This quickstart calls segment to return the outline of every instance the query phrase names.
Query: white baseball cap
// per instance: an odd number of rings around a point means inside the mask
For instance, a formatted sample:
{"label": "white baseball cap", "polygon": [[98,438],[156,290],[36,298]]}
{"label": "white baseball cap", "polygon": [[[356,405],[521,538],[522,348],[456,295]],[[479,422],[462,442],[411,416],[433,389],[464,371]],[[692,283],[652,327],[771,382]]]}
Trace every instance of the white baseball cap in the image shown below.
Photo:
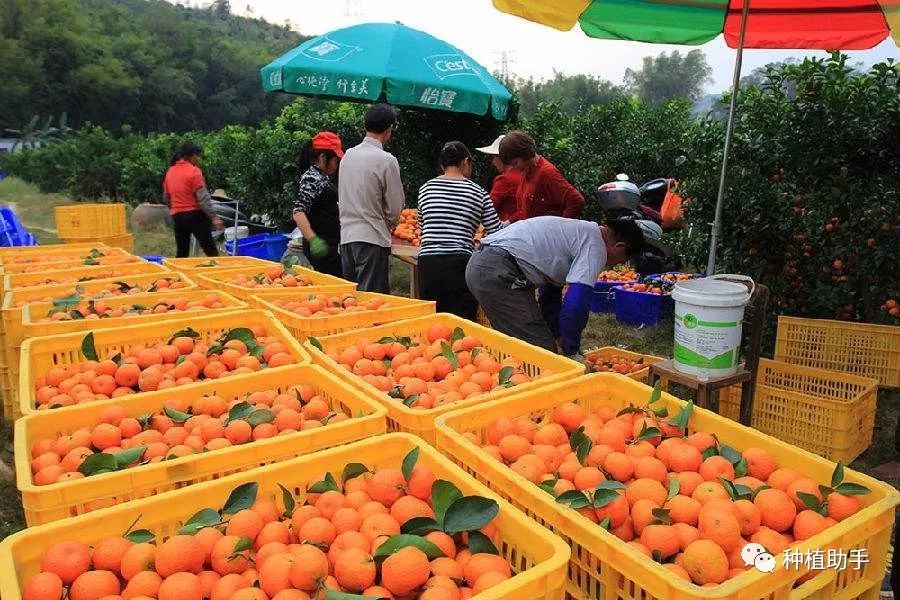
{"label": "white baseball cap", "polygon": [[482,153],[490,155],[499,155],[500,153],[499,147],[502,140],[504,139],[505,135],[499,135],[495,140],[490,146],[476,148],[476,150]]}

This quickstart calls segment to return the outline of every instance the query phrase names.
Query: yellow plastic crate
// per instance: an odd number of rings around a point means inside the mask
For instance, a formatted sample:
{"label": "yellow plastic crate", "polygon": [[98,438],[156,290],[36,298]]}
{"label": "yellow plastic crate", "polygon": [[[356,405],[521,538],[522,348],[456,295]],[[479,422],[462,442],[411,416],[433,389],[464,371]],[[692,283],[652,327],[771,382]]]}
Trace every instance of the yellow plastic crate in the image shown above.
{"label": "yellow plastic crate", "polygon": [[[891,541],[895,507],[900,501],[900,493],[892,487],[860,473],[845,470],[845,480],[867,486],[872,493],[860,497],[865,509],[795,547],[800,550],[834,548],[844,552],[866,547],[870,561],[859,571],[824,571],[793,591],[794,582],[805,574],[805,568],[785,571],[779,559],[777,570],[769,574],[753,570],[716,587],[701,588],[684,581],[595,524],[558,503],[548,494],[492,457],[463,435],[470,432],[483,441],[487,425],[501,417],[528,416],[537,420],[549,418],[555,406],[574,401],[589,411],[603,404],[622,409],[651,395],[651,388],[617,374],[593,374],[449,414],[437,420],[438,449],[471,474],[560,537],[573,549],[569,566],[567,597],[575,599],[619,600],[710,599],[799,599],[878,598]],[[721,442],[740,450],[757,446],[770,452],[781,465],[787,465],[821,482],[830,482],[835,464],[703,409],[695,408],[688,430],[714,433]],[[675,414],[686,404],[667,393],[661,395],[670,414]]]}
{"label": "yellow plastic crate", "polygon": [[82,256],[65,258],[38,263],[22,263],[10,264],[0,268],[4,274],[32,273],[55,270],[78,268],[87,266],[112,265],[117,265],[148,262],[141,257],[123,253],[109,256],[102,256],[95,258]]}
{"label": "yellow plastic crate", "polygon": [[107,279],[129,275],[149,273],[174,273],[162,265],[146,261],[138,262],[113,265],[79,266],[79,267],[48,270],[37,272],[10,274],[4,275],[4,290],[67,283],[77,283],[97,279]]}
{"label": "yellow plastic crate", "polygon": [[121,203],[80,203],[71,205],[55,206],[54,211],[56,224],[59,237],[67,239],[74,238],[89,239],[127,234],[125,205]]}
{"label": "yellow plastic crate", "polygon": [[615,347],[603,347],[585,352],[585,359],[599,358],[606,359],[617,357],[621,357],[635,362],[641,360],[647,367],[635,372],[624,375],[639,382],[646,382],[649,377],[649,365],[667,360],[661,357],[633,352]]}
{"label": "yellow plastic crate", "polygon": [[145,315],[133,315],[100,319],[83,319],[63,321],[40,321],[41,316],[46,316],[53,308],[52,302],[35,303],[24,306],[22,310],[22,326],[15,334],[21,333],[21,337],[8,335],[6,341],[6,359],[9,369],[14,393],[17,392],[21,344],[26,338],[77,332],[83,332],[149,323],[157,323],[174,319],[182,319],[193,314],[202,315],[218,314],[248,309],[248,304],[223,292],[195,289],[187,291],[176,290],[167,295],[165,292],[112,297],[104,301],[112,308],[137,304],[153,305],[165,297],[175,296],[189,300],[200,300],[211,294],[218,296],[224,307],[195,312],[177,311]]}
{"label": "yellow plastic crate", "polygon": [[[92,236],[88,239],[98,243],[102,243],[111,247],[116,247],[128,252],[133,252],[134,244],[134,239],[132,235],[127,233],[108,236]],[[86,238],[68,238],[60,236],[62,240],[68,243],[80,242]]]}
{"label": "yellow plastic crate", "polygon": [[878,380],[881,386],[895,388],[900,386],[900,327],[896,326],[779,316],[778,321],[774,359],[800,365],[849,373]]}
{"label": "yellow plastic crate", "polygon": [[350,442],[386,433],[386,410],[358,390],[316,366],[306,365],[208,381],[178,392],[178,398],[191,402],[208,395],[218,395],[229,402],[242,399],[252,392],[276,389],[280,392],[299,384],[310,385],[350,419],[321,427],[198,454],[63,483],[39,486],[33,484],[31,469],[31,449],[37,441],[67,434],[78,428],[95,426],[103,409],[112,406],[122,406],[130,418],[159,412],[174,394],[169,390],[141,394],[139,398],[116,399],[78,406],[64,413],[52,411],[29,415],[16,421],[15,450],[18,488],[21,492],[26,524],[33,526],[89,512],[93,506],[121,503],[196,484]]}
{"label": "yellow plastic crate", "polygon": [[[293,270],[299,275],[309,278],[312,282],[312,286],[299,286],[295,288],[273,287],[246,287],[228,282],[235,276],[243,274],[252,276],[264,272],[259,267],[239,268],[218,270],[214,273],[195,275],[198,285],[210,289],[221,289],[235,296],[247,300],[253,295],[265,296],[273,292],[280,292],[286,289],[294,289],[311,294],[335,294],[356,291],[356,284],[330,275],[319,273],[313,270],[295,266]],[[280,263],[269,263],[269,267],[277,267]]]}
{"label": "yellow plastic crate", "polygon": [[[9,291],[5,294],[0,314],[0,336],[4,351],[0,352],[0,367],[6,369],[7,376],[3,384],[3,389],[16,389],[19,383],[10,381],[12,374],[8,372],[7,355],[7,339],[24,339],[22,320],[23,306],[31,302],[46,302],[51,299],[71,296],[76,293],[76,287],[81,289],[80,295],[87,299],[104,295],[110,286],[119,281],[132,285],[150,286],[162,276],[184,286],[177,289],[165,289],[158,293],[178,293],[197,289],[196,284],[185,275],[175,272],[167,272],[125,276],[118,278],[88,281],[77,285],[71,284],[61,284],[18,289]],[[9,395],[3,395],[4,417],[8,420],[19,416],[18,399]],[[133,299],[138,297],[137,293],[127,296]],[[109,295],[105,297],[112,298],[116,296]]]}
{"label": "yellow plastic crate", "polygon": [[[217,337],[231,329],[239,327],[265,326],[268,336],[278,337],[286,346],[298,365],[310,364],[310,356],[280,323],[269,312],[261,310],[243,310],[214,315],[185,317],[154,323],[94,331],[94,343],[98,356],[106,357],[119,352],[124,353],[137,344],[151,344],[161,341],[168,341],[174,332],[190,327],[205,338]],[[53,366],[65,366],[85,360],[81,352],[81,344],[85,334],[81,332],[26,339],[22,344],[21,353],[22,359],[19,380],[19,408],[22,415],[38,412],[36,408],[34,386],[37,380]],[[179,393],[196,384],[177,387]],[[75,407],[62,407],[54,410],[62,412]],[[273,367],[273,371],[288,367]],[[140,397],[140,393],[128,397]]]}
{"label": "yellow plastic crate", "polygon": [[[433,315],[395,322],[375,327],[350,331],[317,339],[325,351],[320,351],[308,341],[305,345],[312,355],[314,363],[322,364],[328,369],[358,386],[387,407],[389,430],[412,433],[431,443],[435,442],[435,420],[438,416],[454,410],[483,403],[488,400],[503,397],[519,390],[533,389],[538,390],[546,388],[549,384],[574,378],[584,373],[584,365],[450,314],[438,313]],[[374,341],[387,336],[424,336],[428,329],[435,324],[444,325],[452,329],[459,327],[468,335],[476,337],[482,342],[485,350],[499,360],[511,357],[523,362],[523,369],[526,374],[533,377],[544,371],[551,371],[552,375],[501,391],[492,391],[430,409],[413,409],[392,398],[342,367],[326,354],[331,349],[339,350],[353,345],[361,338]]]}
{"label": "yellow plastic crate", "polygon": [[119,248],[113,249],[101,243],[91,242],[68,244],[56,244],[26,247],[16,247],[0,248],[0,264],[5,265],[32,262],[50,262],[67,257],[82,257],[89,254],[92,250],[96,249],[104,255],[125,254]]}
{"label": "yellow plastic crate", "polygon": [[437,477],[451,482],[466,495],[476,495],[496,500],[501,505],[496,521],[501,542],[497,549],[512,564],[515,576],[477,596],[478,600],[563,600],[564,576],[570,550],[557,538],[546,531],[420,440],[404,434],[389,434],[322,451],[292,460],[271,465],[119,506],[25,530],[9,537],[0,544],[0,592],[4,600],[21,600],[23,588],[28,579],[39,572],[41,554],[49,544],[66,538],[92,545],[105,537],[120,535],[135,521],[134,528],[149,529],[161,540],[175,533],[187,518],[202,508],[222,506],[233,489],[244,483],[255,482],[259,486],[257,498],[268,498],[282,508],[281,484],[298,496],[310,484],[321,479],[323,471],[333,472],[338,478],[346,464],[362,462],[372,468],[399,468],[404,457],[414,448],[419,448],[418,463],[429,467]]}
{"label": "yellow plastic crate", "polygon": [[162,263],[171,269],[191,275],[214,273],[221,270],[230,270],[238,268],[267,267],[277,263],[250,256],[220,256],[218,257],[165,258]]}
{"label": "yellow plastic crate", "polygon": [[[377,293],[359,292],[348,292],[337,294],[310,294],[302,289],[298,290],[279,290],[279,294],[273,291],[264,296],[251,296],[249,301],[253,306],[271,311],[299,341],[304,341],[309,337],[319,337],[396,321],[428,315],[435,313],[435,302],[411,299]],[[379,297],[391,306],[372,310],[317,317],[303,317],[276,305],[273,300],[307,299],[311,295],[326,297],[335,296],[341,297],[350,294],[362,301]]]}
{"label": "yellow plastic crate", "polygon": [[[871,445],[875,420],[877,396],[877,381],[844,373],[800,366],[761,358],[757,374],[751,426],[778,439],[834,461],[851,462]],[[719,391],[719,414],[735,421],[739,420],[741,387],[736,386]]]}

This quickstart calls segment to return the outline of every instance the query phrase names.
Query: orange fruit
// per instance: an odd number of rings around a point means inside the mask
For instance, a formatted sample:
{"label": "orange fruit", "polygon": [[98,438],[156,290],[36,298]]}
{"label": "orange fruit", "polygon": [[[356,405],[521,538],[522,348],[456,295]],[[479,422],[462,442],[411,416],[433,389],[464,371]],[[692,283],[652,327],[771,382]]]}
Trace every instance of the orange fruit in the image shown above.
{"label": "orange fruit", "polygon": [[154,571],[140,571],[132,577],[128,582],[121,594],[124,600],[130,600],[136,597],[146,597],[157,598],[159,588],[162,582],[162,578]]}
{"label": "orange fruit", "polygon": [[360,592],[375,584],[376,576],[376,566],[372,557],[366,552],[359,549],[351,548],[342,552],[337,558],[333,566],[334,576],[341,587],[345,590],[353,592]]}
{"label": "orange fruit", "polygon": [[69,598],[72,600],[98,600],[106,596],[112,595],[116,596],[120,593],[121,589],[120,583],[118,577],[112,572],[103,570],[87,571],[73,581],[69,589]]}
{"label": "orange fruit", "polygon": [[113,572],[118,576],[121,572],[121,565],[123,556],[134,543],[122,537],[116,536],[103,539],[94,546],[92,556],[93,568],[100,570],[107,570]]}
{"label": "orange fruit", "polygon": [[178,572],[164,579],[159,589],[158,596],[158,600],[203,600],[203,586],[201,580],[196,574],[184,572]]}
{"label": "orange fruit", "polygon": [[761,512],[761,524],[779,533],[787,531],[793,525],[797,512],[796,505],[784,491],[774,488],[761,490],[752,501]]}
{"label": "orange fruit", "polygon": [[790,483],[785,491],[794,502],[798,511],[802,511],[808,508],[798,495],[798,492],[814,496],[820,503],[822,500],[822,496],[816,481],[809,478],[800,478]]}
{"label": "orange fruit", "polygon": [[772,472],[766,480],[767,484],[773,488],[783,491],[786,491],[789,485],[794,481],[801,478],[803,476],[798,472],[789,468],[779,468]]}
{"label": "orange fruit", "polygon": [[744,499],[733,502],[733,506],[740,524],[741,530],[741,535],[748,538],[758,530],[761,524],[761,515],[760,511],[752,501]]}
{"label": "orange fruit", "polygon": [[63,582],[56,573],[45,572],[39,573],[31,578],[24,587],[22,595],[23,600],[60,600],[63,595]]}
{"label": "orange fruit", "polygon": [[673,523],[684,523],[693,526],[697,525],[701,508],[701,504],[696,500],[688,496],[678,495],[675,496],[664,505],[669,511],[669,515]]}
{"label": "orange fruit", "polygon": [[478,594],[499,584],[509,579],[511,576],[494,571],[490,571],[479,577],[472,587],[473,594]]}
{"label": "orange fruit", "polygon": [[679,537],[676,531],[672,526],[664,525],[651,525],[645,527],[641,533],[640,540],[642,544],[651,550],[651,554],[655,552],[659,553],[663,559],[671,558],[681,550]]}
{"label": "orange fruit", "polygon": [[428,504],[421,500],[412,496],[404,496],[399,499],[391,506],[390,511],[391,516],[401,525],[413,518],[420,517],[425,517],[434,518],[434,512]]}
{"label": "orange fruit", "polygon": [[485,573],[496,572],[506,576],[507,578],[511,576],[511,569],[509,563],[503,558],[494,554],[482,553],[477,553],[472,555],[463,567],[465,580],[471,585],[474,585]]}
{"label": "orange fruit", "polygon": [[733,513],[722,510],[713,510],[705,511],[701,510],[698,520],[698,528],[701,538],[715,541],[727,554],[735,549],[742,546],[741,525]]}
{"label": "orange fruit", "polygon": [[389,508],[395,502],[404,495],[406,484],[405,478],[399,469],[386,468],[376,471],[367,481],[366,491],[371,498]]}
{"label": "orange fruit", "polygon": [[749,475],[763,481],[767,480],[776,467],[775,460],[768,451],[760,448],[752,447],[744,450],[742,453],[743,458],[747,461],[747,470]]}
{"label": "orange fruit", "polygon": [[653,479],[636,479],[626,486],[625,494],[632,508],[637,500],[643,499],[647,499],[651,501],[659,508],[663,505],[668,494],[667,490],[660,482]]}
{"label": "orange fruit", "polygon": [[730,497],[724,487],[717,481],[705,481],[696,486],[691,497],[701,503],[702,505],[711,500],[716,499],[729,499]]}
{"label": "orange fruit", "polygon": [[634,463],[630,457],[620,452],[612,452],[606,456],[603,465],[605,471],[616,480],[624,483],[631,479],[634,473]]}
{"label": "orange fruit", "polygon": [[735,476],[734,468],[730,461],[724,457],[715,455],[717,456],[711,456],[702,462],[698,471],[705,481],[716,481],[720,477],[729,480],[733,480]]}
{"label": "orange fruit", "polygon": [[432,487],[435,480],[435,475],[433,471],[425,465],[417,464],[412,471],[407,486],[409,494],[421,500],[430,501]]}
{"label": "orange fruit", "polygon": [[122,557],[121,564],[121,576],[126,580],[130,580],[138,573],[144,571],[153,570],[157,547],[149,543],[139,543],[132,546],[128,549]]}
{"label": "orange fruit", "polygon": [[296,561],[296,556],[288,552],[283,552],[270,557],[262,564],[257,563],[259,571],[259,579],[260,587],[270,598],[282,591],[291,587],[291,571]]}
{"label": "orange fruit", "polygon": [[198,573],[203,570],[203,566],[205,559],[205,549],[193,536],[185,535],[177,535],[171,537],[157,547],[155,563],[157,571],[164,579],[178,572]]}
{"label": "orange fruit", "polygon": [[226,536],[247,537],[255,539],[262,529],[264,523],[261,517],[257,513],[250,509],[245,509],[238,512],[231,517],[225,529]]}
{"label": "orange fruit", "polygon": [[828,527],[827,519],[817,512],[810,510],[804,510],[797,515],[793,525],[793,534],[796,541],[801,541],[806,540],[816,535]]}
{"label": "orange fruit", "polygon": [[704,585],[709,583],[716,584],[724,582],[728,575],[729,569],[729,560],[724,550],[714,542],[710,540],[701,539],[693,542],[685,548],[681,565],[696,585]]}
{"label": "orange fruit", "polygon": [[52,544],[41,556],[41,571],[56,574],[64,584],[69,585],[90,568],[91,560],[87,546],[76,541],[63,541]]}
{"label": "orange fruit", "polygon": [[306,544],[302,544],[293,551],[295,559],[290,572],[290,580],[293,587],[305,591],[315,591],[329,574],[329,564],[327,556],[317,547]]}
{"label": "orange fruit", "polygon": [[425,553],[415,547],[407,546],[390,555],[382,564],[381,579],[381,584],[393,594],[399,596],[404,596],[408,595],[421,586],[430,578],[430,564]]}
{"label": "orange fruit", "polygon": [[302,542],[307,542],[312,544],[328,546],[333,542],[337,534],[334,524],[329,520],[323,517],[314,517],[303,524],[297,534],[298,539]]}
{"label": "orange fruit", "polygon": [[833,491],[827,498],[827,515],[839,522],[851,516],[860,510],[861,506],[861,502],[858,496],[847,496]]}
{"label": "orange fruit", "polygon": [[699,471],[703,461],[701,453],[697,448],[689,444],[679,444],[671,449],[668,454],[668,465],[671,470],[677,473]]}
{"label": "orange fruit", "polygon": [[230,574],[242,573],[247,569],[250,564],[247,552],[236,552],[235,549],[242,538],[232,535],[225,535],[213,544],[209,562],[215,572],[223,576]]}

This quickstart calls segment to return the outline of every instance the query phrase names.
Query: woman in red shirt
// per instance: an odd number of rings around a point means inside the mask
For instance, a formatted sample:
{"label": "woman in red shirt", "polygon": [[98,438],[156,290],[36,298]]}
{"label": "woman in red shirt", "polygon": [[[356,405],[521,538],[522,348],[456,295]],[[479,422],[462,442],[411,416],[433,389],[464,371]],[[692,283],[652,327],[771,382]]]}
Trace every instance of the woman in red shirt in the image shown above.
{"label": "woman in red shirt", "polygon": [[[540,216],[556,216],[574,219],[580,218],[585,201],[583,196],[562,174],[554,165],[537,153],[534,139],[524,131],[515,130],[505,135],[499,146],[499,157],[502,162],[522,173],[522,180],[516,192],[517,214],[513,220],[523,220]],[[562,307],[562,287],[547,285],[539,289],[539,302],[543,316],[555,338],[560,338],[559,317]]]}
{"label": "woman in red shirt", "polygon": [[522,172],[502,162],[499,157],[499,146],[505,136],[500,135],[491,146],[476,148],[479,152],[491,156],[491,164],[499,174],[493,180],[489,195],[501,222],[511,223],[518,220],[517,211],[517,193],[522,180]]}
{"label": "woman in red shirt", "polygon": [[176,257],[181,258],[190,256],[190,241],[192,234],[207,256],[215,256],[219,254],[211,234],[211,228],[224,229],[224,223],[212,210],[212,201],[199,165],[203,150],[197,143],[190,141],[183,144],[173,157],[170,168],[166,172],[163,184],[163,195],[169,205],[173,219],[176,245]]}
{"label": "woman in red shirt", "polygon": [[524,131],[516,130],[505,135],[499,145],[499,157],[502,162],[522,173],[522,180],[516,192],[518,219],[525,219],[537,216],[558,216],[575,219],[580,218],[585,201],[582,195],[560,172],[555,166],[543,157],[537,154],[536,145],[532,137]]}

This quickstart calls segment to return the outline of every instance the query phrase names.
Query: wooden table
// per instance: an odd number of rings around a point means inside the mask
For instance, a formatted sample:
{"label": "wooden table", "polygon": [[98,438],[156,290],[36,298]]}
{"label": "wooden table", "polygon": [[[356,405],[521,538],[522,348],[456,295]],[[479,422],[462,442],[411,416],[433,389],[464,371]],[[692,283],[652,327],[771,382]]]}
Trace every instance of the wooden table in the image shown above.
{"label": "wooden table", "polygon": [[416,299],[420,298],[420,283],[418,271],[418,264],[417,255],[420,248],[407,243],[401,242],[395,237],[392,242],[391,254],[409,267],[410,275],[410,298]]}
{"label": "wooden table", "polygon": [[695,375],[680,372],[674,366],[674,360],[670,359],[659,363],[651,364],[648,385],[653,386],[657,381],[661,381],[662,390],[667,390],[670,381],[678,383],[696,391],[697,396],[696,405],[702,408],[709,408],[710,393],[738,384],[742,385],[742,394],[740,410],[740,423],[750,426],[752,411],[752,399],[749,388],[754,374],[746,370],[743,364],[739,365],[737,372],[731,375],[701,380]]}

